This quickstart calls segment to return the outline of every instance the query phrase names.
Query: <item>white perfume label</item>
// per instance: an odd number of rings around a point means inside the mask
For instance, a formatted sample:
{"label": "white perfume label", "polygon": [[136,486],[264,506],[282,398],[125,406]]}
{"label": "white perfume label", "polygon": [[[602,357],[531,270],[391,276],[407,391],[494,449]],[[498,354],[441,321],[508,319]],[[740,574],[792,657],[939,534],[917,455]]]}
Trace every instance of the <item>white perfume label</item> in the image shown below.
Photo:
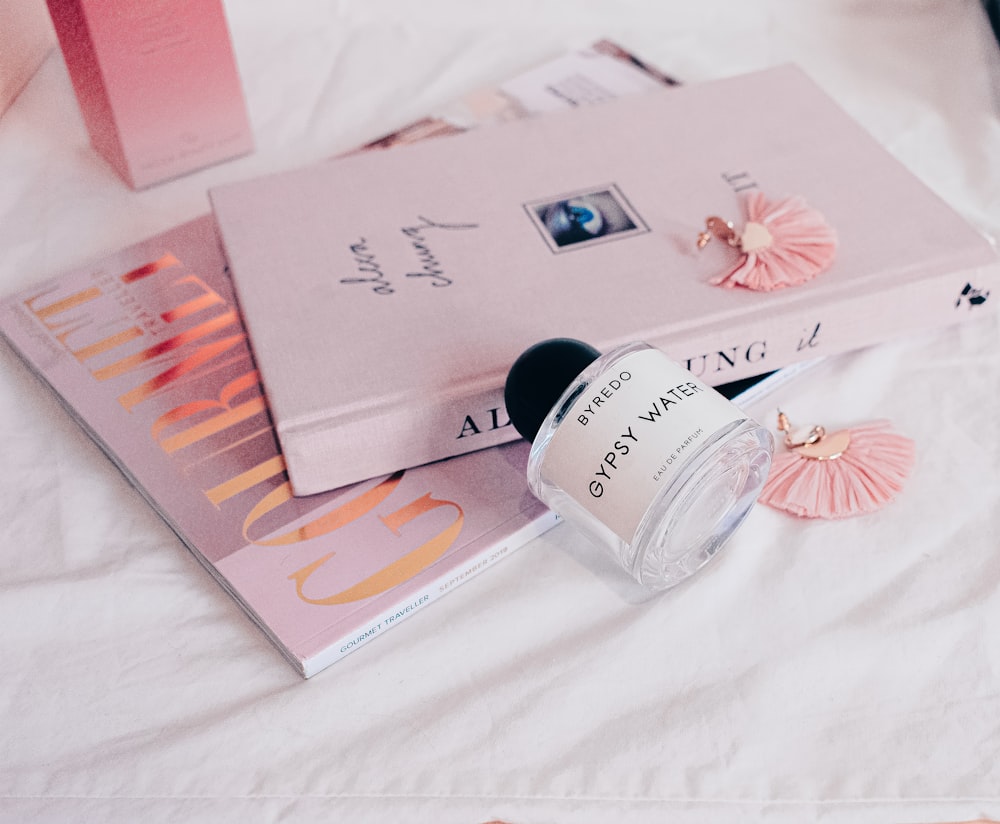
{"label": "white perfume label", "polygon": [[745,419],[746,415],[728,400],[654,348],[628,354],[594,380],[569,409],[547,447],[542,471],[544,476],[555,483],[626,542],[631,544],[639,523],[654,498],[665,488],[712,434],[724,426]]}

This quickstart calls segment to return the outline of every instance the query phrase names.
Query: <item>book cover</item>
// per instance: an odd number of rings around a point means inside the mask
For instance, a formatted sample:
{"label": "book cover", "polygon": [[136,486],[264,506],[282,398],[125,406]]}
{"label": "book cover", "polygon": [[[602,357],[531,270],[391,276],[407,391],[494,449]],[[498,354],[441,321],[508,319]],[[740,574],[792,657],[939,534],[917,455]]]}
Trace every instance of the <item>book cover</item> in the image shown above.
{"label": "book cover", "polygon": [[0,331],[203,563],[306,677],[318,671],[553,525],[556,519],[530,494],[524,478],[528,445],[522,442],[387,476],[307,499],[293,497],[242,324],[235,307],[213,220],[208,215],[0,302]]}
{"label": "book cover", "polygon": [[[787,66],[709,83],[658,91],[508,124],[221,187],[210,194],[296,495],[309,494],[403,465],[413,466],[515,439],[502,406],[502,388],[508,367],[527,346],[554,335],[580,338],[603,350],[637,338],[661,348],[708,383],[720,384],[810,358],[876,343],[889,337],[976,316],[982,299],[1000,278],[996,254],[988,242],[893,158],[800,70]],[[799,194],[823,214],[839,236],[837,259],[829,270],[805,285],[764,293],[709,285],[731,259],[723,243],[699,251],[695,239],[710,214],[741,220],[741,193],[753,187],[775,198]],[[562,234],[555,220],[579,199],[598,204],[601,232]]]}
{"label": "book cover", "polygon": [[428,137],[456,134],[478,126],[502,123],[542,113],[601,102],[678,84],[676,79],[663,73],[610,40],[600,40],[591,45],[544,62],[517,75],[498,86],[479,89],[444,107],[436,113],[363,145],[355,153],[413,143]]}
{"label": "book cover", "polygon": [[[199,559],[305,677],[314,674],[501,559],[553,525],[557,520],[528,490],[525,475],[528,445],[522,442],[408,471],[395,471],[353,486],[304,499],[293,497],[241,319],[237,311],[212,216],[207,215],[0,302],[0,332]],[[617,65],[627,58],[633,87],[640,89],[649,77],[630,55],[609,44],[600,44],[535,68],[527,75],[553,89],[572,77],[574,86],[626,94],[619,69],[606,62],[595,49],[611,49]],[[510,112],[531,113],[534,106],[512,95]]]}

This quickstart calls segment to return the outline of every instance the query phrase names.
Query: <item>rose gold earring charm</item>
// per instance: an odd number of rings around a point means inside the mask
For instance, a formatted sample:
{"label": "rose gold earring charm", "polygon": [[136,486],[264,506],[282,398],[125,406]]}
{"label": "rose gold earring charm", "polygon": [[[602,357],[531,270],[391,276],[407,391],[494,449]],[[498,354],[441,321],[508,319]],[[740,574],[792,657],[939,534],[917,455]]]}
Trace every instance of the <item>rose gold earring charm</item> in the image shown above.
{"label": "rose gold earring charm", "polygon": [[744,199],[747,218],[742,230],[738,232],[733,223],[717,216],[708,217],[705,229],[697,236],[697,247],[703,250],[714,237],[738,251],[739,259],[725,273],[710,280],[710,284],[731,288],[739,286],[757,291],[769,291],[806,282],[829,268],[835,257],[836,235],[819,212],[807,206],[801,197],[792,197],[772,202],[759,192],[753,192]]}

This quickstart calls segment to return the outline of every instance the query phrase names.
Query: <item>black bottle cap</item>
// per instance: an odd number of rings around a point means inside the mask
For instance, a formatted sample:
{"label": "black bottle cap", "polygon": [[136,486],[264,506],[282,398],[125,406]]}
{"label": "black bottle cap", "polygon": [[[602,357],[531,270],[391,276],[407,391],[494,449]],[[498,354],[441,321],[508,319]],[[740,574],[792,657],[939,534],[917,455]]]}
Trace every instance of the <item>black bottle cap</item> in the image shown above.
{"label": "black bottle cap", "polygon": [[557,338],[539,342],[522,353],[510,369],[505,386],[505,402],[508,416],[516,430],[529,441],[533,441],[546,416],[572,381],[601,354],[596,348],[577,340],[568,338]]}

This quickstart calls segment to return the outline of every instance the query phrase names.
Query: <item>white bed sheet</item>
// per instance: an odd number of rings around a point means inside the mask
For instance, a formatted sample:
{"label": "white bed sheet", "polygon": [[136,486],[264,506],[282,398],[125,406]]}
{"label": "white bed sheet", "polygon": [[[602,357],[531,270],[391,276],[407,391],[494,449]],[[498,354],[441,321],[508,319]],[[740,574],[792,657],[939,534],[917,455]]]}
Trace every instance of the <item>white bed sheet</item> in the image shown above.
{"label": "white bed sheet", "polygon": [[[917,442],[918,466],[901,499],[877,515],[841,522],[804,523],[758,507],[719,562],[685,588],[646,599],[563,525],[309,682],[303,683],[6,346],[0,348],[0,425],[4,435],[0,532],[0,821],[214,821],[601,822],[928,822],[1000,817],[1000,294],[976,324],[889,344],[827,362],[786,387],[779,400],[801,420],[821,418],[836,426],[885,416]],[[5,294],[205,212],[208,186],[325,157],[401,125],[468,91],[601,37],[610,37],[672,74],[691,82],[790,61],[798,62],[908,166],[983,231],[1000,237],[1000,52],[975,0],[793,0],[462,3],[457,0],[274,3],[242,0],[226,4],[258,145],[255,154],[137,194],[129,191],[90,149],[60,54],[53,53],[0,123],[0,289]],[[754,408],[769,423],[777,397]]]}

